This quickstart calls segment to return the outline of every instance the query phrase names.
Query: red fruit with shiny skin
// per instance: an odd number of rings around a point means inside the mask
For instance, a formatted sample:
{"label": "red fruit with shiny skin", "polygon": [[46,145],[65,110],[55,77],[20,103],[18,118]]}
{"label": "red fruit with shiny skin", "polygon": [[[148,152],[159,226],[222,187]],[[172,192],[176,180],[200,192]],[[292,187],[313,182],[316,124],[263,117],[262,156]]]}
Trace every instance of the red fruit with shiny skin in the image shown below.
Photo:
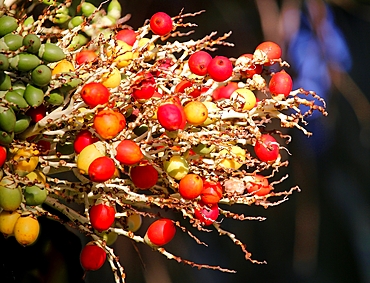
{"label": "red fruit with shiny skin", "polygon": [[[255,64],[251,63],[248,68],[247,70],[241,71],[240,72],[242,76],[247,78],[251,78],[256,74],[261,74],[263,70],[263,66],[259,64]],[[244,57],[248,58],[252,60],[253,58],[253,54],[244,54],[239,57]]]}
{"label": "red fruit with shiny skin", "polygon": [[293,82],[291,76],[283,70],[282,71],[275,73],[272,77],[269,83],[269,89],[272,95],[277,95],[282,94],[286,97],[289,96],[289,95],[292,90]]}
{"label": "red fruit with shiny skin", "polygon": [[88,130],[82,130],[77,134],[73,145],[74,147],[74,149],[77,154],[79,153],[87,146],[98,141],[99,140],[96,136],[95,138],[92,133]]}
{"label": "red fruit with shiny skin", "polygon": [[162,219],[157,220],[150,225],[145,235],[144,239],[147,244],[154,246],[162,246],[168,243],[172,240],[175,235],[176,231],[176,228],[173,222],[169,219],[164,218]]}
{"label": "red fruit with shiny skin", "polygon": [[248,193],[249,193],[260,196],[264,196],[269,193],[272,189],[272,187],[273,186],[269,185],[267,178],[264,177],[264,176],[257,174],[256,175],[252,177],[254,177],[252,181],[248,182],[246,186]]}
{"label": "red fruit with shiny skin", "polygon": [[266,54],[269,61],[264,64],[266,66],[270,66],[276,63],[276,60],[281,58],[282,52],[281,47],[277,44],[274,42],[270,41],[266,41],[261,43],[256,47],[256,50],[258,50],[262,51]]}
{"label": "red fruit with shiny skin", "polygon": [[114,161],[110,158],[106,156],[101,156],[103,157],[99,157],[92,161],[88,168],[88,172],[90,180],[94,182],[104,182],[108,180],[113,177],[114,174],[116,169]]}
{"label": "red fruit with shiny skin", "polygon": [[232,76],[233,70],[233,66],[231,62],[227,57],[223,56],[216,56],[216,57],[212,59],[207,68],[209,76],[215,81],[218,82],[222,82],[228,79]]}
{"label": "red fruit with shiny skin", "polygon": [[133,46],[137,38],[136,37],[136,33],[134,30],[128,29],[123,29],[119,31],[118,31],[115,37],[117,39],[115,40],[120,40],[126,43],[131,46]]}
{"label": "red fruit with shiny skin", "polygon": [[33,108],[33,107],[27,110],[26,113],[30,118],[31,116],[32,121],[36,123],[38,122],[46,116],[46,108],[42,103],[41,105],[35,108]]}
{"label": "red fruit with shiny skin", "polygon": [[223,194],[223,189],[220,183],[219,182],[205,181],[203,183],[203,187],[202,191],[200,195],[201,197],[201,201],[205,204],[209,205],[213,204],[217,204],[221,199]]}
{"label": "red fruit with shiny skin", "polygon": [[166,35],[172,31],[173,26],[173,22],[170,16],[167,14],[163,12],[157,12],[151,17],[149,25],[150,25],[150,28],[154,34],[162,36]]}
{"label": "red fruit with shiny skin", "polygon": [[183,114],[180,109],[179,106],[171,103],[166,103],[158,107],[157,114],[157,118],[162,127],[169,131],[173,131],[181,129],[183,126]]}
{"label": "red fruit with shiny skin", "polygon": [[140,148],[134,141],[130,140],[122,140],[118,145],[116,148],[116,153],[117,151],[115,158],[121,163],[125,165],[129,165],[130,166],[135,164],[142,160],[144,157],[143,153],[142,153]]}
{"label": "red fruit with shiny skin", "polygon": [[[192,87],[194,83],[192,81],[188,80],[184,80],[177,84],[174,91],[176,93],[185,93],[186,89]],[[188,93],[188,94],[194,98],[199,97],[201,94],[206,92],[209,88],[210,87],[198,86],[192,91]]]}
{"label": "red fruit with shiny skin", "polygon": [[104,231],[110,228],[113,223],[114,223],[115,219],[115,209],[113,206],[105,204],[106,203],[100,203],[92,206],[89,211],[89,215],[91,224],[93,228],[100,232]]}
{"label": "red fruit with shiny skin", "polygon": [[207,74],[207,70],[208,66],[212,60],[212,56],[207,52],[202,50],[194,53],[189,57],[188,64],[191,72],[195,74],[200,76],[204,76]]}
{"label": "red fruit with shiny skin", "polygon": [[130,177],[132,181],[137,188],[144,189],[148,189],[152,187],[157,184],[158,178],[158,172],[152,165],[148,164],[146,165],[139,165],[131,168],[130,173]]}
{"label": "red fruit with shiny skin", "polygon": [[195,174],[188,174],[180,180],[179,185],[179,192],[181,196],[185,199],[191,200],[196,198],[199,196],[203,189],[203,181],[201,177],[199,175]]}
{"label": "red fruit with shiny skin", "polygon": [[97,133],[104,139],[111,139],[118,135],[125,127],[126,125],[126,120],[124,116],[124,115],[117,111],[115,111],[111,109],[105,109],[100,111],[99,111],[97,115],[95,115],[93,125]]}
{"label": "red fruit with shiny skin", "polygon": [[231,96],[234,91],[239,88],[237,83],[235,82],[228,82],[227,85],[219,87],[212,93],[212,97],[214,101],[216,101],[222,99],[230,99]]}
{"label": "red fruit with shiny skin", "polygon": [[87,271],[95,271],[101,268],[103,265],[106,259],[106,253],[102,248],[91,242],[90,241],[82,250],[80,256],[80,261],[83,268]]}
{"label": "red fruit with shiny skin", "polygon": [[95,82],[90,82],[92,83],[85,84],[82,89],[81,92],[81,97],[84,101],[90,108],[94,108],[98,105],[103,105],[109,102],[110,92],[108,88],[106,87],[101,83]]}
{"label": "red fruit with shiny skin", "polygon": [[215,222],[219,215],[219,209],[218,204],[206,205],[202,202],[200,200],[199,204],[200,208],[199,209],[195,209],[194,214],[195,218],[201,221],[201,222],[204,226],[208,226],[213,224]]}
{"label": "red fruit with shiny skin", "polygon": [[4,164],[7,158],[7,151],[5,147],[1,146],[0,147],[0,166],[1,168]]}
{"label": "red fruit with shiny skin", "polygon": [[254,150],[259,160],[260,160],[264,162],[269,162],[274,161],[278,158],[279,154],[279,145],[275,138],[269,134],[262,134],[261,137],[256,143],[254,147]]}
{"label": "red fruit with shiny skin", "polygon": [[76,62],[78,65],[82,65],[82,64],[94,61],[98,56],[95,51],[91,50],[82,50],[76,54]]}
{"label": "red fruit with shiny skin", "polygon": [[140,73],[142,74],[138,74],[138,80],[136,84],[132,87],[132,95],[135,99],[140,100],[146,100],[151,98],[154,94],[156,86],[154,76],[150,73]]}

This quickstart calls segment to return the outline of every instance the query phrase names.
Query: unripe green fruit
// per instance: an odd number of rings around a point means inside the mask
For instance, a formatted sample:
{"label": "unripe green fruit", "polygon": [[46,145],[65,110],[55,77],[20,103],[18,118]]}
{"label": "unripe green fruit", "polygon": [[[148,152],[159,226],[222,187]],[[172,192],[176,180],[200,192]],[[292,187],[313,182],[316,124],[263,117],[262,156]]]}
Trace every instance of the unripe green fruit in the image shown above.
{"label": "unripe green fruit", "polygon": [[60,47],[52,43],[44,43],[46,44],[42,44],[37,55],[45,61],[50,62],[56,62],[61,60],[65,58],[66,56],[63,51]]}
{"label": "unripe green fruit", "polygon": [[22,47],[23,43],[23,38],[21,35],[15,34],[6,34],[1,40],[8,46],[8,50],[12,51],[16,51],[17,50],[21,47]]}
{"label": "unripe green fruit", "polygon": [[92,3],[87,2],[83,2],[81,5],[81,11],[84,16],[88,17],[92,14],[97,10],[97,6],[96,8]]}
{"label": "unripe green fruit", "polygon": [[215,150],[216,146],[214,145],[208,145],[200,143],[195,147],[193,149],[194,152],[201,155],[205,155],[209,154],[213,151]]}
{"label": "unripe green fruit", "polygon": [[17,115],[17,120],[15,124],[14,131],[15,134],[17,134],[21,133],[26,130],[29,126],[31,121],[31,119],[28,115],[22,114],[21,113]]}
{"label": "unripe green fruit", "polygon": [[26,87],[24,94],[24,97],[29,106],[33,107],[37,107],[41,105],[44,99],[44,93],[41,89],[34,86],[30,84],[29,83]]}
{"label": "unripe green fruit", "polygon": [[76,16],[74,17],[70,20],[68,24],[68,28],[73,29],[75,27],[79,26],[83,23],[84,19],[82,16]]}
{"label": "unripe green fruit", "polygon": [[20,205],[22,201],[22,193],[20,188],[18,187],[8,187],[0,186],[0,207],[7,211],[13,211],[17,209]]}
{"label": "unripe green fruit", "polygon": [[25,187],[23,194],[27,205],[33,206],[40,205],[44,202],[48,194],[46,189],[45,188],[41,188],[36,185],[32,185],[34,186],[29,186]]}
{"label": "unripe green fruit", "polygon": [[2,16],[0,19],[0,37],[12,32],[17,29],[18,25],[17,20],[14,18],[10,16]]}
{"label": "unripe green fruit", "polygon": [[117,20],[121,18],[121,14],[122,8],[118,0],[111,0],[107,8],[107,12],[109,16]]}
{"label": "unripe green fruit", "polygon": [[16,80],[18,81],[15,81],[12,85],[12,90],[17,93],[23,97],[24,92],[26,87],[22,81]]}
{"label": "unripe green fruit", "polygon": [[41,60],[36,55],[27,53],[21,53],[17,55],[16,56],[9,59],[10,65],[13,69],[18,70],[22,72],[27,72],[32,70],[41,64]]}
{"label": "unripe green fruit", "polygon": [[70,49],[75,50],[87,44],[89,40],[85,36],[81,34],[76,34],[78,35],[74,36],[69,46],[67,47]]}
{"label": "unripe green fruit", "polygon": [[49,94],[50,95],[45,97],[45,101],[53,105],[61,105],[64,101],[64,96],[60,91],[60,89],[55,89],[57,90],[54,90]]}
{"label": "unripe green fruit", "polygon": [[34,23],[34,19],[32,15],[28,17],[27,17],[25,21],[23,22],[23,26],[27,27],[28,26],[32,25]]}
{"label": "unripe green fruit", "polygon": [[0,130],[0,145],[5,145],[3,146],[9,145],[12,141],[13,143],[14,137],[14,132],[10,133],[5,132]]}
{"label": "unripe green fruit", "polygon": [[49,84],[52,76],[52,72],[48,66],[44,65],[40,65],[34,69],[31,73],[31,79],[34,84],[41,87],[45,86]]}
{"label": "unripe green fruit", "polygon": [[9,66],[9,61],[7,56],[3,54],[0,54],[0,71],[8,70]]}
{"label": "unripe green fruit", "polygon": [[164,164],[164,168],[168,175],[177,180],[180,180],[189,173],[189,166],[185,158],[184,158],[180,156],[172,156],[169,161],[165,161]]}
{"label": "unripe green fruit", "polygon": [[23,44],[26,48],[27,52],[36,54],[39,50],[41,46],[41,41],[39,37],[37,35],[33,34],[29,34],[25,36],[23,40]]}
{"label": "unripe green fruit", "polygon": [[5,131],[10,133],[14,131],[15,124],[16,120],[16,117],[14,112],[12,108],[0,106],[0,128]]}
{"label": "unripe green fruit", "polygon": [[9,90],[11,87],[11,79],[9,75],[4,73],[5,72],[0,71],[0,91],[7,90]]}
{"label": "unripe green fruit", "polygon": [[11,107],[16,110],[21,109],[27,108],[29,105],[20,93],[14,90],[13,91],[9,91],[5,94],[5,98],[7,101],[15,104],[16,105]]}

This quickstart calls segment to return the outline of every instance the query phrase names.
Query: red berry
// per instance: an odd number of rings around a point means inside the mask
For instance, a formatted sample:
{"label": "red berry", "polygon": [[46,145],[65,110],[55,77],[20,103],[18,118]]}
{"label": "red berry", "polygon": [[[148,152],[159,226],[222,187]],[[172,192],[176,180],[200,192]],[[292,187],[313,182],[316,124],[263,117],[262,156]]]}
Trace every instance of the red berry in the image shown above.
{"label": "red berry", "polygon": [[189,67],[192,73],[193,73],[200,76],[204,76],[207,74],[207,70],[208,66],[212,60],[212,56],[208,53],[205,51],[197,51],[190,56],[188,62]]}
{"label": "red berry", "polygon": [[182,128],[183,122],[183,114],[182,114],[180,109],[177,105],[169,103],[165,103],[158,107],[157,114],[157,118],[162,127],[169,131],[172,131],[177,130]]}
{"label": "red berry", "polygon": [[[247,78],[251,78],[256,74],[261,74],[263,70],[263,66],[259,64],[256,64],[250,63],[248,66],[247,70],[244,70],[240,72],[242,76],[246,77]],[[251,60],[253,59],[253,54],[242,54],[238,59],[243,57],[247,58]]]}
{"label": "red berry", "polygon": [[257,174],[254,177],[253,175],[253,180],[247,183],[246,187],[248,192],[259,196],[263,196],[267,194],[272,190],[272,186],[270,185],[269,184],[267,178],[264,177],[264,176]]}
{"label": "red berry", "polygon": [[208,226],[215,222],[219,215],[219,209],[218,204],[206,205],[202,202],[199,202],[200,209],[195,209],[194,214],[195,218],[199,220],[200,220],[203,225]]}
{"label": "red berry", "polygon": [[74,149],[77,154],[81,152],[85,147],[99,140],[99,138],[93,136],[93,134],[88,130],[82,130],[77,134],[73,145],[74,147]]}
{"label": "red berry", "polygon": [[223,194],[223,190],[221,185],[218,181],[217,183],[209,181],[204,181],[203,184],[203,188],[201,194],[200,194],[202,202],[205,204],[217,204],[220,200],[221,199]]}
{"label": "red berry", "polygon": [[282,71],[275,73],[272,77],[269,83],[269,89],[272,95],[277,95],[282,94],[286,97],[289,96],[289,95],[292,90],[292,86],[293,84],[291,76],[283,70]]}
{"label": "red berry", "polygon": [[94,271],[100,269],[103,265],[106,259],[106,253],[103,249],[92,242],[89,242],[82,250],[80,256],[80,261],[83,268],[87,271]]}
{"label": "red berry", "polygon": [[144,239],[147,244],[153,246],[162,246],[166,244],[172,240],[175,235],[176,231],[176,228],[173,222],[169,219],[164,218],[162,219],[157,220],[150,225],[145,235]]}
{"label": "red berry", "polygon": [[131,168],[130,173],[130,177],[132,181],[137,188],[144,189],[148,189],[152,187],[157,184],[158,178],[158,174],[157,170],[151,165],[150,164],[146,165],[142,165],[136,166]]}
{"label": "red berry", "polygon": [[6,160],[7,156],[7,151],[5,147],[0,146],[0,166],[1,168],[4,164]]}
{"label": "red berry", "polygon": [[135,99],[140,100],[146,100],[152,97],[155,91],[156,86],[154,76],[150,73],[143,73],[136,75],[138,76],[137,83],[134,84],[132,88],[132,95]]}
{"label": "red berry", "polygon": [[171,31],[173,27],[173,22],[170,16],[167,14],[163,12],[157,12],[151,17],[150,22],[150,28],[154,34],[156,34],[162,36],[166,35],[171,32]]}
{"label": "red berry", "polygon": [[76,59],[75,59],[77,64],[79,65],[90,62],[94,61],[98,56],[95,51],[91,50],[82,50],[76,54]]}
{"label": "red berry", "polygon": [[26,111],[26,114],[31,117],[32,121],[36,123],[38,122],[46,116],[46,108],[42,103],[41,105],[35,108],[31,108]]}
{"label": "red berry", "polygon": [[123,29],[118,32],[117,31],[116,37],[115,35],[116,40],[120,40],[126,43],[131,46],[133,46],[136,40],[136,33],[134,30],[128,29]]}
{"label": "red berry", "polygon": [[121,163],[125,165],[129,165],[129,166],[133,165],[137,163],[144,158],[144,156],[140,148],[134,141],[130,140],[122,140],[118,145],[116,148],[116,153],[117,151],[115,158]]}
{"label": "red berry", "polygon": [[274,42],[268,41],[264,42],[263,42],[256,47],[256,50],[258,50],[262,51],[266,54],[269,61],[264,64],[266,66],[274,65],[273,64],[277,62],[275,61],[281,58],[282,51],[279,45]]}
{"label": "red berry", "polygon": [[229,99],[234,91],[238,89],[239,88],[237,83],[235,82],[229,82],[227,85],[219,87],[212,93],[212,97],[214,101],[221,99]]}
{"label": "red berry", "polygon": [[114,222],[115,218],[115,208],[112,206],[108,204],[104,203],[94,204],[90,209],[89,214],[90,220],[92,227],[98,231],[99,232],[109,229]]}
{"label": "red berry", "polygon": [[100,104],[105,104],[109,102],[110,93],[109,89],[102,84],[97,82],[90,82],[92,83],[85,84],[82,89],[81,92],[81,97],[84,101],[89,107],[93,108]]}
{"label": "red berry", "polygon": [[103,157],[99,157],[92,161],[88,168],[88,172],[90,179],[94,182],[104,182],[110,179],[114,175],[116,168],[113,160],[110,158],[106,156],[101,156]]}
{"label": "red berry", "polygon": [[180,180],[179,187],[179,192],[181,196],[185,199],[189,199],[190,200],[194,199],[199,196],[203,189],[203,181],[201,177],[199,175],[195,174],[188,174]]}
{"label": "red berry", "polygon": [[227,57],[221,56],[216,56],[216,57],[212,59],[208,66],[207,71],[208,69],[208,73],[213,80],[217,82],[222,82],[228,79],[232,76],[233,68],[233,66],[231,62]]}
{"label": "red berry", "polygon": [[262,134],[261,137],[256,143],[254,147],[254,150],[259,160],[266,162],[274,161],[278,158],[279,154],[279,145],[275,138],[272,136],[268,134]]}

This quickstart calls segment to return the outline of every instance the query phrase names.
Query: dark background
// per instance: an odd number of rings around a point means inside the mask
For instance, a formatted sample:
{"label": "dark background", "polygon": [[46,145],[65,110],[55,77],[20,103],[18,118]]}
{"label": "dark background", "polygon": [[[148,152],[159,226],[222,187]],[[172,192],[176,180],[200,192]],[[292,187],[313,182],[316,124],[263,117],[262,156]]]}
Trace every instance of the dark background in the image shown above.
{"label": "dark background", "polygon": [[[241,282],[274,282],[311,283],[370,282],[370,203],[369,181],[370,114],[369,99],[370,86],[367,71],[370,61],[370,6],[367,1],[275,1],[271,0],[247,1],[230,0],[180,1],[121,1],[124,13],[129,13],[133,15],[128,23],[136,30],[157,11],[162,11],[174,16],[184,7],[184,12],[207,11],[191,20],[199,25],[193,38],[200,38],[213,31],[218,31],[220,35],[229,31],[234,31],[228,41],[235,43],[235,47],[221,47],[213,54],[237,57],[244,53],[252,53],[257,45],[264,40],[274,40],[283,46],[285,58],[292,66],[290,71],[305,88],[314,90],[327,100],[329,116],[324,118],[319,115],[309,120],[308,128],[315,133],[309,139],[296,129],[288,131],[294,137],[290,147],[290,167],[283,172],[291,177],[276,189],[285,190],[298,184],[302,191],[291,196],[289,201],[266,210],[260,207],[236,207],[235,211],[246,215],[267,217],[266,221],[223,221],[223,228],[233,232],[246,244],[254,259],[267,261],[267,265],[258,265],[245,260],[242,251],[225,236],[219,237],[216,232],[197,234],[209,247],[200,246],[179,230],[173,241],[166,246],[169,251],[198,263],[214,264],[238,271],[233,275],[209,270],[199,270],[168,260],[143,245],[134,246],[132,242],[124,238],[118,240],[114,246],[126,271],[128,283],[155,282],[167,283],[198,282],[228,283]],[[0,282],[81,282],[82,273],[78,260],[81,244],[88,240],[75,235],[56,223],[43,221],[41,237],[35,246],[24,248],[20,247],[11,239],[5,240],[0,236],[1,251]],[[114,282],[107,262],[103,269],[87,274],[86,282]],[[322,21],[330,26],[328,34],[323,32]],[[144,223],[138,234],[144,234],[148,224]],[[310,81],[305,81],[303,75],[310,77]]]}

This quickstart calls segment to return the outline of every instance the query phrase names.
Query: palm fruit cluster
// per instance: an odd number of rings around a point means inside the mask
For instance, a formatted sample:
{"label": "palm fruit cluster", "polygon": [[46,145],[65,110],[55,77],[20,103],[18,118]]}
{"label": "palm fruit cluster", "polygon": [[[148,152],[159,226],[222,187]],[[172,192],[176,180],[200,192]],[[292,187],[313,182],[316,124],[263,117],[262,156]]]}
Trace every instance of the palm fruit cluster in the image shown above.
{"label": "palm fruit cluster", "polygon": [[[9,7],[2,7],[0,15],[0,89],[1,93],[0,118],[0,164],[2,168],[0,186],[0,232],[7,236],[14,236],[20,244],[26,246],[36,242],[39,231],[37,217],[49,217],[62,221],[52,211],[57,210],[71,220],[68,224],[92,240],[81,250],[81,264],[86,271],[99,269],[107,259],[117,282],[125,282],[125,273],[111,245],[120,235],[145,244],[167,257],[194,267],[235,272],[231,269],[185,260],[162,247],[174,238],[177,231],[186,233],[199,244],[203,243],[190,230],[213,231],[225,235],[242,250],[247,260],[256,263],[265,263],[254,259],[236,235],[220,227],[223,217],[238,220],[264,220],[264,217],[247,216],[231,211],[234,204],[262,206],[266,208],[284,203],[299,187],[285,188],[284,181],[288,176],[280,174],[289,162],[289,152],[285,145],[292,140],[285,129],[295,128],[310,136],[305,127],[307,118],[316,110],[326,116],[325,103],[316,93],[299,88],[294,90],[288,63],[282,59],[282,51],[277,43],[265,41],[253,51],[231,59],[221,55],[212,56],[219,45],[234,46],[226,41],[230,33],[217,37],[216,31],[200,39],[181,40],[183,36],[191,36],[196,25],[188,21],[202,12],[184,13],[172,17],[160,11],[136,30],[127,25],[128,16],[122,16],[119,2],[115,0],[97,7],[90,3],[46,1],[32,2],[16,1]],[[44,11],[35,19],[26,12],[40,4]],[[140,225],[145,222],[150,225],[144,232]],[[186,228],[184,222],[190,223],[191,229]]]}

